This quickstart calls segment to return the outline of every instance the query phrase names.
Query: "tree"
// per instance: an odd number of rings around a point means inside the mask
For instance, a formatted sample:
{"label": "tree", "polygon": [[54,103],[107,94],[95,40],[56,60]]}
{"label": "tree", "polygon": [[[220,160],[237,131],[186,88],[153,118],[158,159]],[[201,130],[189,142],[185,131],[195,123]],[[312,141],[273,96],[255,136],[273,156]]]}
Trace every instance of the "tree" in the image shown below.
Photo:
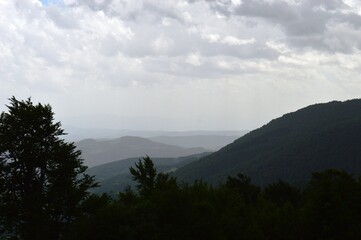
{"label": "tree", "polygon": [[263,194],[265,198],[266,199],[279,206],[281,206],[287,203],[289,203],[295,206],[299,204],[301,200],[301,193],[299,189],[287,183],[280,180],[279,181],[274,183],[270,184],[264,188]]}
{"label": "tree", "polygon": [[149,156],[143,158],[143,162],[140,158],[138,162],[139,163],[135,163],[135,168],[131,167],[129,169],[132,176],[133,180],[138,182],[137,187],[138,190],[141,195],[146,195],[150,193],[154,188],[155,184],[155,180],[157,175],[157,173],[153,163]]}
{"label": "tree", "polygon": [[135,163],[135,168],[131,167],[129,169],[132,176],[132,179],[138,183],[136,186],[140,194],[140,195],[144,196],[148,195],[154,191],[155,189],[160,190],[166,190],[177,189],[178,187],[176,179],[165,173],[157,173],[157,171],[152,160],[147,156],[139,159],[138,163]]}
{"label": "tree", "polygon": [[355,179],[354,176],[342,170],[330,169],[323,172],[317,172],[312,174],[312,178],[305,192],[306,196],[305,211],[305,221],[306,229],[310,232],[306,239],[361,239],[361,203],[361,187],[360,182]]}
{"label": "tree", "polygon": [[3,235],[10,236],[16,239],[60,239],[64,234],[68,226],[80,212],[80,204],[88,194],[87,189],[95,186],[93,178],[84,173],[86,169],[80,157],[81,153],[73,143],[67,143],[59,137],[65,135],[60,122],[54,123],[54,115],[50,105],[33,104],[30,98],[25,101],[20,101],[12,97],[8,106],[8,112],[2,112],[0,118],[0,224],[3,228]]}
{"label": "tree", "polygon": [[228,176],[227,180],[225,184],[225,187],[235,190],[237,193],[241,195],[247,204],[251,204],[256,202],[257,199],[260,192],[260,188],[257,186],[252,184],[250,178],[238,172],[237,177],[234,177]]}

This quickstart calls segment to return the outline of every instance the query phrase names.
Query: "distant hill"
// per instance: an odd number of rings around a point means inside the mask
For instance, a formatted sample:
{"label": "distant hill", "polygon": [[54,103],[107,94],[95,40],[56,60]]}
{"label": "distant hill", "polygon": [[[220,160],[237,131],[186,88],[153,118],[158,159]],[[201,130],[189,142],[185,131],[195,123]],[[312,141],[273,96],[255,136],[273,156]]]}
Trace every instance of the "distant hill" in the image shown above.
{"label": "distant hill", "polygon": [[239,132],[239,135],[229,135],[231,136],[223,135],[203,135],[181,136],[161,136],[153,137],[149,138],[150,140],[163,143],[179,146],[187,148],[198,147],[202,147],[208,149],[214,150],[218,150],[223,147],[231,143],[235,140],[247,133],[247,131],[244,131],[243,134]]}
{"label": "distant hill", "polygon": [[197,161],[178,169],[175,173],[179,180],[190,181],[201,179],[213,183],[218,183],[225,180],[226,176],[241,173],[249,175],[256,184],[267,184],[279,180],[300,184],[308,180],[312,172],[333,168],[343,169],[353,174],[361,174],[361,99],[342,102],[334,102],[312,105],[276,119],[264,126],[247,134],[218,151]]}
{"label": "distant hill", "polygon": [[64,127],[67,133],[64,137],[67,141],[78,141],[91,138],[94,139],[112,139],[127,136],[136,136],[146,138],[150,138],[158,136],[190,136],[203,135],[232,136],[241,136],[248,132],[247,130],[220,131],[195,130],[193,131],[157,131],[133,130],[115,129],[93,128],[81,128],[73,126],[69,126],[65,125]]}
{"label": "distant hill", "polygon": [[81,150],[85,165],[90,167],[128,158],[138,157],[142,157],[147,155],[153,158],[162,158],[186,156],[205,152],[209,152],[209,150],[202,148],[186,148],[155,142],[148,139],[137,137],[126,136],[120,138],[108,140],[102,140],[86,139],[75,143],[77,148]]}
{"label": "distant hill", "polygon": [[[130,158],[109,163],[93,167],[88,169],[87,173],[95,177],[96,181],[100,182],[100,187],[93,189],[93,191],[97,193],[110,192],[115,192],[122,191],[128,186],[134,186],[134,182],[131,178],[129,170],[130,167],[134,167],[134,163],[138,162],[139,158]],[[172,172],[179,168],[183,166],[199,159],[200,158],[210,154],[211,153],[203,153],[199,154],[176,158],[152,158],[154,164],[157,169],[157,172]]]}

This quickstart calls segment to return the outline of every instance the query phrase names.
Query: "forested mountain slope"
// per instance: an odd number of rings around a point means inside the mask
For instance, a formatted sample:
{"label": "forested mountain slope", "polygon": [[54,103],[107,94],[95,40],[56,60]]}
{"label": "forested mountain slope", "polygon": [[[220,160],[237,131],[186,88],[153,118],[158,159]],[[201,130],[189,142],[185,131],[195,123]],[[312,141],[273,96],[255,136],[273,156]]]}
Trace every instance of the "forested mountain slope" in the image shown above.
{"label": "forested mountain slope", "polygon": [[201,135],[179,136],[158,136],[150,138],[150,140],[162,143],[174,145],[186,148],[202,147],[203,148],[213,150],[215,151],[231,143],[235,140],[247,133],[247,131],[239,132],[239,135]]}
{"label": "forested mountain slope", "polygon": [[196,179],[201,179],[213,183],[218,183],[225,180],[227,176],[242,173],[251,177],[254,182],[261,185],[273,182],[279,179],[293,183],[302,183],[308,180],[312,172],[333,168],[343,169],[350,173],[361,174],[361,99],[342,102],[334,102],[312,105],[273,120],[264,126],[249,133],[218,151],[210,155],[179,169],[175,173],[179,180],[191,182]]}

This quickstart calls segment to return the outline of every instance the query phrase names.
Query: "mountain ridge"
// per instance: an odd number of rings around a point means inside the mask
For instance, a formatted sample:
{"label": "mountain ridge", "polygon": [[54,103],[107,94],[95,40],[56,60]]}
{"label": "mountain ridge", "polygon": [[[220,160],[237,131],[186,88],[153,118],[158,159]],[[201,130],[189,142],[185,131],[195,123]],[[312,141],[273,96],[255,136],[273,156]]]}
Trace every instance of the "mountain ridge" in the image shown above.
{"label": "mountain ridge", "polygon": [[202,147],[208,149],[214,150],[218,150],[223,147],[230,143],[231,143],[246,133],[246,130],[243,134],[235,135],[202,135],[180,136],[162,136],[164,135],[149,138],[149,139],[157,142],[170,144],[187,148],[194,147]]}
{"label": "mountain ridge", "polygon": [[262,185],[279,180],[300,183],[305,182],[313,171],[321,171],[327,168],[340,168],[352,173],[361,173],[361,147],[356,143],[361,143],[361,99],[356,99],[343,102],[335,101],[319,104],[315,104],[284,115],[271,121],[260,128],[252,131],[216,152],[184,167],[177,170],[175,174],[179,179],[190,182],[196,179],[201,179],[213,183],[218,183],[224,181],[228,175],[234,175],[240,172],[250,176],[256,183]]}
{"label": "mountain ridge", "polygon": [[109,140],[104,140],[86,139],[75,143],[78,149],[82,151],[82,156],[86,165],[90,167],[107,163],[128,158],[139,158],[147,155],[154,158],[167,157],[178,157],[191,155],[211,151],[203,148],[183,148],[181,147],[157,142],[144,138],[132,136],[127,136]]}

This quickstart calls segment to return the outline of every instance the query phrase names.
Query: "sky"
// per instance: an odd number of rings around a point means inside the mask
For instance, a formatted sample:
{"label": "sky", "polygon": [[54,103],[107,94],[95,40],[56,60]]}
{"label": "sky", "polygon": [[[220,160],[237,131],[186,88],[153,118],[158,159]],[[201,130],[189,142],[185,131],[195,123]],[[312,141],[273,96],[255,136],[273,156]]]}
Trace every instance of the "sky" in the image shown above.
{"label": "sky", "polygon": [[314,103],[360,98],[361,91],[361,1],[351,0],[153,0],[0,0],[0,112],[5,110],[11,96],[21,99],[31,97],[34,102],[50,103],[57,118],[64,125],[88,128],[108,128],[146,130],[251,130],[287,113]]}

